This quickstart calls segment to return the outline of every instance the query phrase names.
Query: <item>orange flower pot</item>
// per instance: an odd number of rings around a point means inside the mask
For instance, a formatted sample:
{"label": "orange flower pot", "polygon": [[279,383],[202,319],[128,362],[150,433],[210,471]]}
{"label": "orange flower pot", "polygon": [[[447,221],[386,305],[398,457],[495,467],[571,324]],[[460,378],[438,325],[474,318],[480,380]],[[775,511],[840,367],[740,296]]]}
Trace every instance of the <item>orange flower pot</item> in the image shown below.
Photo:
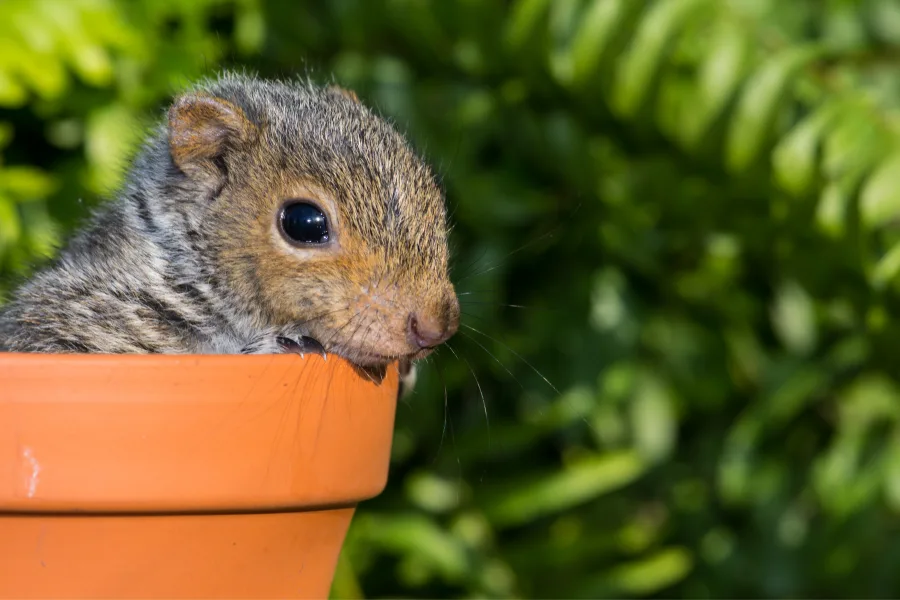
{"label": "orange flower pot", "polygon": [[312,356],[132,356],[0,354],[0,596],[20,598],[323,598],[328,595],[339,552],[356,504],[381,492],[386,484],[397,392],[396,368],[378,385],[358,375],[343,359]]}

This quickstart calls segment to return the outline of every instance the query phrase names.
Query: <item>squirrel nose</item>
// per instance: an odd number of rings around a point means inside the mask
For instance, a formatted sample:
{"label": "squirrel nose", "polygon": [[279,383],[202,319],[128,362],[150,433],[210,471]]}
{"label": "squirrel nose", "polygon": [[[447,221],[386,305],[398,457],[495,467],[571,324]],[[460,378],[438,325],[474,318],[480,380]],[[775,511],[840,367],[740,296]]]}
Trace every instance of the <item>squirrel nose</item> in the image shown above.
{"label": "squirrel nose", "polygon": [[407,335],[409,343],[416,348],[423,349],[436,347],[449,339],[456,331],[456,323],[446,311],[438,315],[411,313],[409,317]]}

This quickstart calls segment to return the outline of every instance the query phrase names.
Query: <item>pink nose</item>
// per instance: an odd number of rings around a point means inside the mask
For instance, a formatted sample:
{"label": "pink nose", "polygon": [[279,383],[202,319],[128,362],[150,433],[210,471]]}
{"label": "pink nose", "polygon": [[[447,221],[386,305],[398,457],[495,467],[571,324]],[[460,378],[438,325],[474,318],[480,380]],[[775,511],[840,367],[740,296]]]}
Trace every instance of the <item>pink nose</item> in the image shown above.
{"label": "pink nose", "polygon": [[449,319],[440,317],[436,318],[425,315],[420,315],[413,313],[409,316],[407,337],[410,344],[419,349],[432,348],[439,345],[446,341],[455,333],[456,327],[452,326]]}

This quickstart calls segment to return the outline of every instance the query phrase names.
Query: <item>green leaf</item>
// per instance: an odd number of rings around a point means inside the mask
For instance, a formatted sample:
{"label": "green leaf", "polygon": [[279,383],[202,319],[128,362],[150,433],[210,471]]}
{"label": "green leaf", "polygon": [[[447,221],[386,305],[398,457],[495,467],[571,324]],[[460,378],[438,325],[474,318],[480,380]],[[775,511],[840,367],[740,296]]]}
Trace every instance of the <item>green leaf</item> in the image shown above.
{"label": "green leaf", "polygon": [[517,0],[510,10],[511,16],[507,22],[505,34],[506,43],[513,52],[520,50],[534,43],[535,39],[546,26],[546,17],[551,5],[551,0]]}
{"label": "green leaf", "polygon": [[862,458],[865,441],[864,436],[857,432],[846,432],[838,435],[828,450],[817,458],[812,469],[814,487],[824,509],[835,515],[844,517],[859,509],[874,498],[881,485],[881,472],[871,463],[865,464]]}
{"label": "green leaf", "polygon": [[861,222],[867,227],[871,228],[885,225],[896,221],[900,215],[900,152],[896,152],[888,157],[879,165],[866,182],[860,196],[860,214]]}
{"label": "green leaf", "polygon": [[810,44],[805,46],[791,47],[776,55],[763,64],[745,85],[745,90],[741,96],[735,113],[731,119],[726,146],[726,165],[732,172],[740,172],[748,168],[759,158],[771,133],[776,116],[793,77],[799,69],[823,54],[823,48]]}
{"label": "green leaf", "polygon": [[746,502],[752,499],[753,493],[757,491],[751,485],[754,465],[753,460],[759,440],[764,432],[764,420],[759,411],[753,411],[751,407],[745,412],[731,429],[727,436],[723,450],[719,459],[717,481],[719,492],[726,502],[737,504]]}
{"label": "green leaf", "polygon": [[715,121],[721,116],[742,82],[749,54],[749,43],[745,29],[731,19],[722,19],[717,23],[699,69],[696,87],[696,103],[693,108],[693,118],[685,121],[682,137],[689,146],[694,147],[699,144]]}
{"label": "green leaf", "polygon": [[900,44],[900,6],[893,0],[874,0],[872,3],[870,25],[877,33],[881,37],[891,45]]}
{"label": "green leaf", "polygon": [[45,99],[55,99],[61,96],[68,87],[69,79],[64,67],[58,56],[39,54],[33,54],[26,60],[22,61],[18,69],[23,82]]}
{"label": "green leaf", "polygon": [[852,195],[841,182],[829,182],[822,189],[816,212],[816,223],[823,232],[832,237],[839,237],[844,234],[847,222],[847,212],[852,199]]}
{"label": "green leaf", "polygon": [[860,173],[871,167],[873,163],[883,156],[884,139],[872,116],[859,102],[851,102],[836,121],[834,127],[826,134],[823,152],[822,168],[826,177],[834,179],[854,173]]}
{"label": "green leaf", "polygon": [[613,89],[612,108],[619,116],[627,118],[635,116],[647,100],[652,87],[667,57],[666,52],[672,40],[685,22],[703,7],[708,4],[708,0],[661,0],[653,5],[641,21],[630,48],[619,62]]}
{"label": "green leaf", "polygon": [[8,123],[0,122],[0,151],[4,148],[13,140],[14,134],[14,129],[12,125]]}
{"label": "green leaf", "polygon": [[692,571],[694,561],[692,552],[685,548],[676,547],[663,549],[646,557],[619,565],[583,586],[583,597],[652,596],[684,579]]}
{"label": "green leaf", "polygon": [[20,219],[14,202],[9,198],[0,194],[0,251],[13,245],[18,241],[22,233]]}
{"label": "green leaf", "polygon": [[448,480],[431,473],[421,472],[408,477],[406,481],[407,494],[411,501],[422,508],[431,512],[439,513],[446,512],[459,506],[462,482]]}
{"label": "green leaf", "polygon": [[107,105],[90,115],[85,130],[85,139],[86,151],[91,164],[91,186],[98,192],[106,193],[118,186],[124,174],[124,169],[128,159],[136,149],[141,134],[140,123],[130,109],[122,104]]}
{"label": "green leaf", "polygon": [[365,598],[353,565],[348,557],[346,552],[342,552],[339,556],[333,579],[330,596],[328,597],[343,600],[361,600]]}
{"label": "green leaf", "polygon": [[834,514],[843,517],[852,513],[872,501],[884,482],[884,475],[895,459],[895,451],[891,441],[870,449],[873,427],[882,423],[892,424],[895,430],[900,419],[900,390],[895,382],[885,375],[874,373],[862,375],[838,395],[839,420],[837,433],[827,451],[816,460],[813,470],[813,484],[824,507]]}
{"label": "green leaf", "polygon": [[801,368],[790,376],[780,385],[767,395],[762,406],[767,426],[771,430],[785,425],[802,413],[804,409],[808,408],[819,392],[828,386],[831,380],[826,369],[817,366],[809,365]]}
{"label": "green leaf", "polygon": [[256,52],[260,50],[265,40],[266,32],[266,24],[262,10],[256,3],[250,3],[244,2],[242,10],[238,12],[235,25],[235,36],[237,44],[242,52],[248,54]]}
{"label": "green leaf", "polygon": [[605,56],[617,28],[621,26],[622,20],[626,13],[626,0],[594,0],[585,11],[569,48],[567,60],[569,77],[567,82],[574,86],[580,86],[597,75],[597,70]]}
{"label": "green leaf", "polygon": [[885,496],[890,507],[896,512],[900,512],[900,423],[895,428],[888,448],[886,451],[885,474],[884,486]]}
{"label": "green leaf", "polygon": [[871,373],[860,376],[840,394],[838,399],[841,419],[840,428],[847,430],[864,431],[874,423],[881,420],[888,420],[894,422],[900,421],[900,388],[896,382],[888,376],[878,373]]}
{"label": "green leaf", "polygon": [[24,240],[28,254],[32,257],[41,258],[51,258],[58,249],[60,237],[56,222],[49,216],[45,202],[38,201],[19,204],[19,208],[25,233]]}
{"label": "green leaf", "polygon": [[[0,64],[0,106],[15,108],[20,106],[27,100],[27,93],[24,87],[14,77],[11,72],[4,70]],[[0,52],[3,52],[2,48],[0,48]]]}
{"label": "green leaf", "polygon": [[429,518],[415,514],[393,515],[382,514],[376,519],[371,516],[360,523],[355,533],[368,544],[379,546],[396,554],[415,556],[424,563],[426,567],[438,571],[446,580],[457,581],[463,578],[469,569],[469,563],[466,548],[459,539],[455,538]]}
{"label": "green leaf", "polygon": [[568,46],[582,11],[585,0],[554,0],[548,16],[551,45],[549,56],[549,64],[551,72],[557,80],[564,84],[570,82],[572,75],[572,66],[569,59]]}
{"label": "green leaf", "polygon": [[772,155],[772,161],[775,181],[787,191],[795,195],[801,195],[811,191],[817,174],[818,152],[824,135],[833,122],[839,117],[846,104],[843,100],[829,100],[817,108],[790,131],[776,146]]}
{"label": "green leaf", "polygon": [[882,289],[890,283],[897,275],[900,270],[900,241],[891,247],[876,263],[869,275],[869,283],[876,289]]}
{"label": "green leaf", "polygon": [[803,355],[808,354],[815,346],[817,339],[817,327],[814,303],[805,290],[795,282],[788,282],[779,287],[772,310],[772,323],[776,333],[784,345],[793,353]]}
{"label": "green leaf", "polygon": [[635,452],[626,451],[595,456],[566,467],[559,472],[546,474],[529,483],[518,486],[488,501],[484,509],[495,526],[509,526],[525,523],[540,517],[561,511],[625,486],[637,479],[645,469],[645,465]]}
{"label": "green leaf", "polygon": [[636,450],[649,463],[655,463],[669,456],[675,445],[677,428],[675,409],[671,389],[650,372],[644,371],[639,381],[633,397],[629,404],[631,412],[632,428]]}
{"label": "green leaf", "polygon": [[28,166],[8,166],[0,170],[0,187],[20,201],[43,199],[55,191],[56,185],[52,177],[36,168]]}

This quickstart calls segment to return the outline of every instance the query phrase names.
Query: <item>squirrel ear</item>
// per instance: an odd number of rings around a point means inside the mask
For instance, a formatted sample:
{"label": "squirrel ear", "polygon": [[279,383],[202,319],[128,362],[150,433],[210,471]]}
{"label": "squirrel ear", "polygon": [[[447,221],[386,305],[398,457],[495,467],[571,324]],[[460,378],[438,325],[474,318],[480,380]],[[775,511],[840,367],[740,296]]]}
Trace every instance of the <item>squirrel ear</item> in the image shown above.
{"label": "squirrel ear", "polygon": [[168,111],[168,139],[171,155],[176,165],[184,171],[189,172],[197,168],[208,170],[215,165],[215,159],[220,158],[228,149],[246,144],[254,139],[257,132],[256,128],[246,117],[240,108],[226,100],[203,94],[188,94],[177,99]]}
{"label": "squirrel ear", "polygon": [[328,90],[341,95],[357,103],[360,102],[358,97],[356,93],[351,90],[341,87],[337,85],[328,85]]}

